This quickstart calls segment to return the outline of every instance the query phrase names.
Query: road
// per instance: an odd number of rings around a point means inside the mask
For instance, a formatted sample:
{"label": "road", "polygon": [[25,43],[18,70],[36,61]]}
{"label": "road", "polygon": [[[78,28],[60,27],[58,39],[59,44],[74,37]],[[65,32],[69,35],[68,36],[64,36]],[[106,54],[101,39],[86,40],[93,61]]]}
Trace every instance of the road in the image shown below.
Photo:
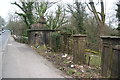
{"label": "road", "polygon": [[3,54],[2,49],[2,35],[0,35],[0,80],[2,77],[2,52]]}
{"label": "road", "polygon": [[[64,78],[68,77],[67,78],[69,77],[67,76],[59,70],[54,67],[52,63],[45,59],[41,56],[38,54],[27,45],[16,42],[14,40],[12,37],[10,37],[7,45],[7,49],[4,54],[3,58],[2,73],[2,78]],[[5,42],[2,43],[6,44]]]}
{"label": "road", "polygon": [[0,80],[2,77],[2,58],[3,54],[5,51],[7,44],[8,38],[9,40],[10,32],[8,31],[6,31],[0,35]]}

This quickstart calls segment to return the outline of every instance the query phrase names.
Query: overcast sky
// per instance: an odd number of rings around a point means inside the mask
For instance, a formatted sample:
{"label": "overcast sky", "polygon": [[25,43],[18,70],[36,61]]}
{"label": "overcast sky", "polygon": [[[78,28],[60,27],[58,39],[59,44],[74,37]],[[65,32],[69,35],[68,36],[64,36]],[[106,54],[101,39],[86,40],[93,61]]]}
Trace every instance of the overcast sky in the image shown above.
{"label": "overcast sky", "polygon": [[[15,0],[0,0],[0,16],[5,19],[9,18],[8,17],[8,13],[13,13],[17,10],[19,9],[15,6],[10,4],[12,2],[17,1]],[[116,7],[117,9],[116,5],[115,5],[118,0],[103,0],[105,4],[105,11],[108,16],[105,17],[111,16],[115,17],[116,12],[115,11]],[[74,1],[72,0],[61,0],[61,2],[66,3],[71,3]],[[60,1],[58,0],[47,0],[50,1]],[[101,0],[92,0],[97,2]],[[84,0],[77,0],[80,1],[86,1]],[[85,0],[88,1],[90,0]],[[111,17],[110,19],[112,19]],[[109,20],[108,18],[107,20]],[[41,0],[39,0],[39,1],[40,1]],[[97,4],[97,3],[96,2],[96,4]]]}

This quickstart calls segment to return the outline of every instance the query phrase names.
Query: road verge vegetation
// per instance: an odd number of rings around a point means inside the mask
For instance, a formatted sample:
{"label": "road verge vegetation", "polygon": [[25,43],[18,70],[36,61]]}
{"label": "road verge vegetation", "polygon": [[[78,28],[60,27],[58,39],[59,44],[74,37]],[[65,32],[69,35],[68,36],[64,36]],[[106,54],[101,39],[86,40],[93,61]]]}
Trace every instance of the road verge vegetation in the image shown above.
{"label": "road verge vegetation", "polygon": [[23,36],[19,36],[13,35],[14,40],[18,42],[28,44],[28,37]]}
{"label": "road verge vegetation", "polygon": [[92,60],[94,59],[95,62],[96,60],[95,64],[91,61],[91,63],[90,65],[86,64],[82,65],[73,63],[73,59],[72,55],[65,54],[58,52],[53,52],[49,51],[43,46],[35,47],[37,46],[31,46],[31,48],[35,50],[39,55],[41,55],[54,64],[56,68],[62,71],[66,74],[74,78],[101,78],[100,73],[100,71],[101,67],[100,69],[99,61],[95,59],[99,59],[98,58],[99,56],[98,57],[94,56],[91,57],[91,60]]}

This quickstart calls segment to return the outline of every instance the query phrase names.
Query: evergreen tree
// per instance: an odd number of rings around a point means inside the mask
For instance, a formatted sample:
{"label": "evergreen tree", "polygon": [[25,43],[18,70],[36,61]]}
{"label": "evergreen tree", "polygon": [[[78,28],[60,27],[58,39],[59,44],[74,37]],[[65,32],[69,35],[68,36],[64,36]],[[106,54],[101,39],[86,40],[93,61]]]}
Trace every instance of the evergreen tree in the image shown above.
{"label": "evergreen tree", "polygon": [[74,17],[76,24],[75,22],[76,25],[75,26],[78,34],[79,33],[84,34],[85,33],[84,24],[84,20],[86,17],[85,7],[82,3],[77,0],[74,1],[76,2],[72,5],[68,4],[67,8],[68,7],[67,13],[68,12],[72,13],[70,14]]}
{"label": "evergreen tree", "polygon": [[118,18],[118,28],[117,29],[119,33],[118,34],[120,37],[120,1],[116,4],[118,8],[116,11],[117,11],[116,17]]}
{"label": "evergreen tree", "polygon": [[4,26],[5,25],[5,21],[0,15],[0,27]]}

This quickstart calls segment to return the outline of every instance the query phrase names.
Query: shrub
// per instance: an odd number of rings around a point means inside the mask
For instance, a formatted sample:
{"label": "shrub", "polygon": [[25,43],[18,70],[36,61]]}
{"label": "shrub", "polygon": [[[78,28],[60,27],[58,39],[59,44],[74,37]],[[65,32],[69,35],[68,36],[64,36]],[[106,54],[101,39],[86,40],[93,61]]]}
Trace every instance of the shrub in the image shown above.
{"label": "shrub", "polygon": [[22,43],[28,44],[28,37],[22,36],[15,36],[17,37],[14,36],[12,37],[16,40],[15,41]]}
{"label": "shrub", "polygon": [[60,50],[61,43],[61,39],[59,38],[61,38],[61,34],[56,32],[51,34],[52,46],[51,47],[54,52],[56,52]]}

